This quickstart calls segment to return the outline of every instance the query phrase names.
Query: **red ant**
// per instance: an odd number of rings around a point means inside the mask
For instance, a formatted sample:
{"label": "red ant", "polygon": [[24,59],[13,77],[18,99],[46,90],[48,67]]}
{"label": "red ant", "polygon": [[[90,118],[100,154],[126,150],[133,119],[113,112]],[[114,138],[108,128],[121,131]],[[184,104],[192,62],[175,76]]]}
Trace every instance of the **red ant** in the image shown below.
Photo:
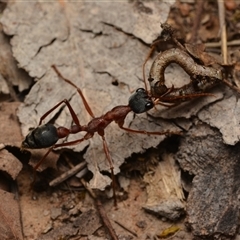
{"label": "red ant", "polygon": [[[115,203],[116,204],[115,184],[113,168],[113,161],[109,151],[109,149],[105,139],[105,129],[111,122],[115,121],[121,129],[129,132],[136,133],[154,135],[158,135],[181,134],[178,132],[172,132],[168,131],[158,132],[151,132],[139,130],[136,130],[124,127],[124,121],[129,112],[133,112],[137,114],[146,112],[153,108],[156,103],[153,100],[148,94],[146,90],[142,88],[137,89],[135,93],[130,96],[128,105],[121,105],[115,107],[100,117],[95,117],[80,88],[77,87],[74,83],[62,76],[62,75],[54,64],[52,67],[58,76],[76,89],[79,94],[88,113],[93,119],[86,125],[81,125],[79,120],[68,100],[65,99],[54,106],[41,117],[39,122],[39,126],[30,132],[26,137],[22,143],[22,148],[29,148],[33,149],[42,148],[50,148],[34,168],[36,170],[52,150],[60,147],[78,144],[93,137],[96,132],[101,136],[103,143],[103,148],[109,163],[113,184],[113,191]],[[53,111],[63,103],[67,106],[72,117],[74,124],[70,128],[60,127],[56,128],[53,124],[48,123],[42,125],[43,120]],[[73,141],[57,144],[56,144],[59,139],[68,137],[71,134],[75,134],[81,132],[86,132],[85,136],[79,139]]]}

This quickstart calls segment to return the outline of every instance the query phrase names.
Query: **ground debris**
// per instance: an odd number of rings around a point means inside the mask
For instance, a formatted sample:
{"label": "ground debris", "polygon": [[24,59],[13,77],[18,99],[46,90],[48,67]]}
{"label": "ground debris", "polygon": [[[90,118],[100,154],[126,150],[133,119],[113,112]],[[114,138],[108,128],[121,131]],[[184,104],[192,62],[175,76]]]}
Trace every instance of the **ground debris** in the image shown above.
{"label": "ground debris", "polygon": [[21,69],[17,68],[17,63],[12,54],[12,51],[11,46],[9,42],[9,39],[5,36],[3,32],[2,25],[0,27],[0,93],[9,94],[10,94],[12,98],[16,101],[17,99],[16,93],[14,91],[13,86],[17,86],[20,92],[21,91],[28,89],[32,81],[31,79],[26,72]]}
{"label": "ground debris", "polygon": [[18,102],[4,102],[0,104],[0,113],[1,111],[0,118],[0,129],[4,129],[4,134],[0,134],[0,143],[4,145],[5,146],[13,146],[20,147],[20,145],[22,140],[22,136],[19,123],[17,118],[16,115],[17,108],[19,107],[20,103]]}
{"label": "ground debris", "polygon": [[43,235],[38,239],[58,239],[61,237],[63,238],[77,236],[75,235],[84,236],[89,236],[93,234],[96,230],[102,226],[100,219],[96,210],[91,209],[78,216],[73,223],[68,223],[55,228]]}
{"label": "ground debris", "polygon": [[9,174],[11,177],[11,178],[15,180],[22,168],[22,164],[14,155],[10,154],[7,150],[3,149],[4,150],[0,150],[0,170],[5,172]]}
{"label": "ground debris", "polygon": [[22,164],[12,153],[14,148],[15,150],[20,147],[20,142],[21,144],[22,137],[19,124],[16,115],[16,110],[20,103],[18,102],[14,102],[6,103],[8,102],[4,103],[0,103],[0,110],[1,111],[0,118],[0,129],[4,130],[4,133],[0,135],[0,144],[2,145],[0,151],[0,160],[1,158],[0,170],[5,172],[9,174],[12,178],[13,179],[15,180],[22,168]]}
{"label": "ground debris", "polygon": [[73,227],[72,223],[67,223],[62,226],[58,227],[51,231],[45,234],[44,234],[37,239],[40,240],[46,240],[59,239],[63,238],[62,239],[75,236],[77,234],[78,230],[78,229]]}
{"label": "ground debris", "polygon": [[189,194],[186,211],[188,216],[187,219],[188,224],[191,229],[193,234],[198,237],[208,237],[225,236],[228,240],[235,235],[237,230],[239,214],[238,209],[238,198],[240,190],[239,186],[240,186],[239,168],[240,164],[239,155],[239,144],[233,147],[223,143],[219,132],[204,124],[199,124],[192,129],[182,141],[180,149],[176,159],[178,160],[182,169],[192,174],[196,175],[193,180],[193,184]]}
{"label": "ground debris", "polygon": [[22,233],[22,229],[20,216],[20,212],[19,205],[16,199],[15,198],[14,194],[4,191],[0,190],[0,196],[1,200],[0,207],[0,220],[1,218],[0,225],[0,238],[3,239],[23,239]]}
{"label": "ground debris", "polygon": [[52,208],[51,211],[51,219],[54,220],[58,218],[62,213],[62,208]]}
{"label": "ground debris", "polygon": [[177,220],[180,216],[184,214],[185,210],[184,196],[183,191],[181,186],[180,173],[180,168],[176,165],[175,161],[171,155],[164,154],[162,162],[161,160],[158,165],[155,169],[153,173],[149,172],[144,175],[144,180],[147,184],[147,189],[148,197],[147,202],[144,207],[145,210],[154,214],[165,218],[171,220]]}
{"label": "ground debris", "polygon": [[83,213],[74,221],[73,226],[79,229],[79,234],[82,235],[92,235],[98,228],[102,226],[100,218],[96,210],[91,209],[86,212]]}
{"label": "ground debris", "polygon": [[202,109],[198,114],[199,119],[204,122],[209,124],[211,126],[217,128],[221,132],[224,143],[231,145],[234,145],[239,142],[240,134],[239,121],[240,123],[240,106],[239,108],[240,103],[239,99],[235,95],[233,91],[226,87],[218,87],[226,95],[222,101],[218,101],[214,104],[209,106]]}

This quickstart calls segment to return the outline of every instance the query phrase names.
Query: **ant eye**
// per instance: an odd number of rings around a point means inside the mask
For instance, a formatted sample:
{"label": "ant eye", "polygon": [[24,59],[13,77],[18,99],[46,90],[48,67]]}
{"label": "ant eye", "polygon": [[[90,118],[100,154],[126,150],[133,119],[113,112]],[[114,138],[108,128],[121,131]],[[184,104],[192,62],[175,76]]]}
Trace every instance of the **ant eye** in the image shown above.
{"label": "ant eye", "polygon": [[153,102],[150,102],[146,103],[145,107],[146,109],[150,109],[154,107],[154,106]]}
{"label": "ant eye", "polygon": [[145,92],[145,89],[143,88],[139,88],[135,91],[138,92]]}

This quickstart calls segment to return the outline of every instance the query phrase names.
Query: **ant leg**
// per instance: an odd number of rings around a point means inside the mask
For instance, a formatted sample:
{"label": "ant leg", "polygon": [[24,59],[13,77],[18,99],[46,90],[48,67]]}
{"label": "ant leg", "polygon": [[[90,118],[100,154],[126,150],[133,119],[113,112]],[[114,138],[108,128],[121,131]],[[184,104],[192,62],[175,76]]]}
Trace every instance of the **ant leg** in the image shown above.
{"label": "ant leg", "polygon": [[[172,95],[168,97],[169,96],[159,98],[155,101],[155,105],[160,105],[171,108],[172,107],[174,107],[185,101],[207,96],[215,97],[215,95],[210,93],[191,93],[184,95],[180,95],[174,96]],[[180,100],[177,102],[175,101]]]}
{"label": "ant leg", "polygon": [[34,166],[34,167],[35,172],[38,168],[44,161],[52,150],[59,147],[68,146],[74,145],[79,143],[85,140],[86,140],[84,136],[83,138],[69,142],[58,144],[56,144],[49,148],[48,150],[38,163]]}
{"label": "ant leg", "polygon": [[42,163],[46,158],[50,152],[54,149],[58,148],[59,147],[70,146],[78,144],[93,137],[94,134],[92,133],[86,133],[85,136],[79,139],[72,141],[63,143],[55,144],[49,148],[45,155],[42,158],[36,165],[34,168],[36,171],[37,169]]}
{"label": "ant leg", "polygon": [[62,104],[65,103],[68,108],[73,120],[76,125],[80,126],[80,123],[75,112],[71,106],[68,100],[66,99],[63,100],[54,106],[54,107],[49,110],[40,118],[39,125],[41,125],[43,120],[53,111],[57,108]]}
{"label": "ant leg", "polygon": [[34,171],[34,179],[32,183],[32,185],[35,183],[36,179],[36,171],[38,168],[44,161],[52,150],[56,148],[66,146],[70,146],[78,144],[85,140],[86,140],[92,137],[94,135],[92,134],[87,133],[83,138],[68,142],[64,143],[56,144],[49,148],[48,150],[38,163],[33,167]]}
{"label": "ant leg", "polygon": [[52,65],[52,67],[58,76],[64,80],[66,82],[75,88],[79,94],[84,104],[85,108],[89,114],[92,118],[96,118],[95,117],[89,105],[80,88],[76,86],[73,82],[66,78],[62,76],[62,75],[59,71],[55,65]]}
{"label": "ant leg", "polygon": [[129,132],[141,134],[154,135],[168,135],[172,134],[177,135],[182,135],[182,133],[180,132],[173,132],[169,131],[161,132],[152,132],[141,130],[137,130],[129,128],[127,128],[123,126],[124,122],[118,122],[118,126],[122,129]]}
{"label": "ant leg", "polygon": [[225,84],[232,89],[238,92],[239,93],[240,93],[240,89],[239,88],[235,86],[226,79],[222,79],[223,83]]}
{"label": "ant leg", "polygon": [[[176,103],[170,103],[166,104],[161,102],[158,102],[157,104],[162,106],[167,107],[169,108],[174,107],[180,104],[182,102]],[[155,104],[155,108],[156,110],[156,106]]]}
{"label": "ant leg", "polygon": [[152,132],[141,130],[137,130],[129,128],[124,127],[122,126],[118,126],[122,129],[129,132],[141,134],[152,135],[172,135],[170,134],[177,135],[182,135],[182,133],[180,132],[173,132],[169,131],[161,132]]}
{"label": "ant leg", "polygon": [[113,161],[111,156],[109,150],[107,143],[104,136],[101,136],[103,141],[103,145],[104,151],[106,155],[107,159],[109,163],[111,173],[112,181],[113,196],[114,198],[114,206],[117,206],[116,192],[115,187],[116,189],[116,181],[113,169],[114,169],[113,165]]}
{"label": "ant leg", "polygon": [[47,157],[51,151],[52,151],[53,147],[49,148],[48,150],[42,158],[33,168],[33,181],[31,183],[31,188],[33,189],[36,182],[37,174],[37,170],[38,168]]}
{"label": "ant leg", "polygon": [[36,171],[38,168],[43,162],[47,157],[54,147],[53,145],[52,148],[51,146],[42,158],[33,168],[35,172],[36,172]]}
{"label": "ant leg", "polygon": [[143,80],[144,80],[145,90],[148,91],[147,87],[147,83],[145,73],[146,62],[147,63],[149,59],[152,55],[155,49],[155,45],[152,45],[150,50],[142,66]]}
{"label": "ant leg", "polygon": [[93,134],[87,133],[84,137],[73,141],[63,143],[57,144],[55,144],[52,148],[54,149],[59,147],[70,146],[76,145],[86,140],[87,140],[93,136]]}
{"label": "ant leg", "polygon": [[[107,159],[109,163],[111,174],[112,180],[112,184],[114,201],[114,205],[117,206],[116,193],[115,189],[116,187],[116,183],[114,174],[113,169],[113,163],[112,158],[110,154],[109,149],[104,136],[101,136],[103,141],[103,145],[104,151],[106,155]],[[87,133],[83,138],[68,142],[64,143],[56,144],[50,148],[49,149],[47,153],[44,156],[37,164],[34,168],[36,172],[36,170],[41,164],[45,159],[50,152],[50,151],[59,147],[68,146],[70,146],[78,144],[85,140],[87,140],[93,137],[93,134],[91,133]]]}

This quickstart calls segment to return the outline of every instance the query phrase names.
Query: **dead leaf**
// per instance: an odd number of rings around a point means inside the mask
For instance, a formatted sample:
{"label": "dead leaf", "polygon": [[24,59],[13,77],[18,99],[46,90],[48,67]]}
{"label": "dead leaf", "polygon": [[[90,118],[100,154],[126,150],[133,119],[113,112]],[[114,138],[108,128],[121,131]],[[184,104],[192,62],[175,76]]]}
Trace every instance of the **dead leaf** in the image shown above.
{"label": "dead leaf", "polygon": [[83,213],[77,218],[73,224],[74,226],[75,227],[79,229],[79,235],[83,235],[81,236],[88,235],[92,235],[97,229],[101,227],[101,220],[97,211],[91,209],[91,210],[88,211]]}
{"label": "dead leaf", "polygon": [[202,42],[206,42],[212,39],[216,39],[218,37],[219,31],[219,22],[217,14],[211,15],[206,15],[206,20],[199,30],[198,34],[200,37],[202,41]]}
{"label": "dead leaf", "polygon": [[0,170],[5,172],[9,174],[13,180],[15,180],[22,168],[22,163],[14,156],[7,151],[7,150],[4,149],[0,151]]}
{"label": "dead leaf", "polygon": [[3,239],[23,239],[22,233],[22,229],[20,215],[19,205],[15,198],[15,196],[11,193],[4,191],[0,190],[0,196],[1,200],[0,207],[0,220],[1,218],[0,225],[0,238]]}
{"label": "dead leaf", "polygon": [[215,58],[215,57],[204,51],[205,49],[205,45],[203,44],[185,44],[185,46],[187,50],[194,58],[198,59],[206,66],[207,66],[215,64],[220,64],[220,61]]}
{"label": "dead leaf", "polygon": [[174,225],[166,229],[159,234],[158,233],[158,237],[163,238],[167,238],[171,236],[180,230],[181,229],[177,226]]}
{"label": "dead leaf", "polygon": [[225,91],[226,96],[224,100],[223,101],[219,101],[212,105],[201,110],[198,114],[199,119],[204,122],[208,123],[209,125],[213,127],[218,128],[222,135],[224,143],[231,145],[234,145],[239,142],[240,131],[239,127],[240,117],[240,110],[239,104],[240,106],[240,101],[232,94],[232,90],[230,90],[226,87],[222,89],[224,93]]}
{"label": "dead leaf", "polygon": [[9,102],[5,102],[0,104],[0,112],[1,110],[0,119],[0,129],[4,129],[4,133],[0,135],[0,143],[5,144],[3,145],[15,146],[20,147],[22,139],[22,136],[18,120],[16,116],[16,111],[20,103],[18,102],[13,102],[7,103]]}
{"label": "dead leaf", "polygon": [[0,135],[0,143],[2,146],[0,152],[1,163],[0,168],[3,171],[7,173],[15,180],[22,168],[22,163],[10,152],[4,149],[7,146],[14,146],[19,147],[22,140],[22,137],[20,129],[19,123],[16,116],[16,110],[20,103],[16,102],[6,103],[8,102],[4,103],[1,103],[0,106],[1,113],[0,116],[0,127],[3,131],[4,129],[3,134]]}
{"label": "dead leaf", "polygon": [[9,89],[9,85],[10,83],[11,87],[15,86],[18,86],[19,91],[24,91],[22,90],[28,89],[31,83],[32,82],[30,77],[23,70],[18,68],[16,60],[13,58],[12,51],[11,47],[9,43],[9,39],[5,36],[2,29],[2,25],[0,25],[0,78],[2,83],[0,88],[0,92],[7,94],[11,92],[11,89]]}

